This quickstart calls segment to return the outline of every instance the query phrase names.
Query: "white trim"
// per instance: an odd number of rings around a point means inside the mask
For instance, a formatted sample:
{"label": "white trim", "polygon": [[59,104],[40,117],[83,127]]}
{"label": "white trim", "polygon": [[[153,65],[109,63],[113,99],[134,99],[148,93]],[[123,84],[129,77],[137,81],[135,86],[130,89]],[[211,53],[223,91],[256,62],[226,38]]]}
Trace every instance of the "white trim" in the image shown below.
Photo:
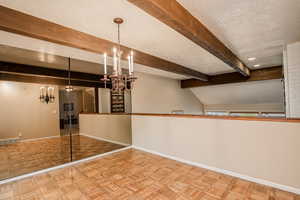
{"label": "white trim", "polygon": [[0,146],[3,145],[12,144],[16,143],[21,139],[17,138],[8,138],[4,139],[0,139]]}
{"label": "white trim", "polygon": [[12,140],[19,140],[18,136],[17,138],[12,138],[0,139],[0,143],[3,142],[9,141]]}
{"label": "white trim", "polygon": [[52,136],[37,138],[29,139],[25,139],[23,140],[21,139],[17,142],[29,142],[39,140],[46,139],[50,139],[59,137],[63,137],[64,136],[57,135],[56,136]]}
{"label": "white trim", "polygon": [[130,144],[128,144],[112,140],[106,139],[101,137],[93,136],[82,133],[78,134],[84,136],[98,140],[104,141],[112,143],[121,145],[126,146],[130,146]]}
{"label": "white trim", "polygon": [[96,159],[113,154],[118,152],[127,150],[132,148],[132,146],[127,146],[129,147],[126,147],[109,152],[98,155],[93,156],[76,161],[75,161],[61,165],[45,169],[37,171],[32,173],[26,174],[19,176],[15,177],[0,181],[0,185],[19,180],[30,177],[40,174],[55,170],[71,166],[84,162],[91,160]]}
{"label": "white trim", "polygon": [[147,152],[153,154],[159,155],[159,156],[163,157],[183,163],[187,164],[206,169],[214,171],[220,173],[228,175],[242,179],[260,184],[268,186],[275,188],[293,193],[300,195],[300,189],[289,186],[279,184],[269,181],[262,179],[256,178],[249,176],[241,174],[231,171],[214,167],[199,163],[183,159],[173,156],[168,155],[151,150],[146,149],[141,147],[133,146],[131,147],[134,149],[135,149]]}

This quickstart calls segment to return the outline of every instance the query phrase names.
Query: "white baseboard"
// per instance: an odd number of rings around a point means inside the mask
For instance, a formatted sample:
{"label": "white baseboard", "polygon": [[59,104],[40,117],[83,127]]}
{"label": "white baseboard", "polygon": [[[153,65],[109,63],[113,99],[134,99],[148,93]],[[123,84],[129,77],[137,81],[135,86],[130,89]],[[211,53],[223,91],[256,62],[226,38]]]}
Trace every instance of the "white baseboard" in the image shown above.
{"label": "white baseboard", "polygon": [[7,138],[5,139],[0,139],[0,145],[12,144],[17,142],[21,139],[17,138]]}
{"label": "white baseboard", "polygon": [[20,139],[19,142],[29,142],[45,139],[49,139],[53,138],[62,137],[60,135],[56,135],[54,136],[50,136],[37,138],[29,139],[23,139],[25,140]]}
{"label": "white baseboard", "polygon": [[7,179],[0,181],[0,186],[1,184],[5,184],[11,182],[12,182],[26,178],[34,176],[40,174],[55,170],[67,167],[91,160],[96,159],[113,154],[118,152],[127,150],[132,148],[132,146],[127,146],[129,147],[123,147],[123,148],[112,151],[98,155],[93,156],[76,161],[71,162],[61,165],[45,169],[37,171],[32,173],[26,174],[19,176]]}
{"label": "white baseboard", "polygon": [[164,154],[151,150],[146,149],[141,147],[138,147],[133,145],[132,148],[143,151],[153,154],[157,155],[170,159],[183,163],[187,164],[206,169],[220,173],[227,175],[228,175],[242,179],[264,185],[268,186],[282,190],[300,195],[300,189],[289,186],[279,184],[269,181],[262,179],[256,178],[249,176],[241,174],[227,170],[222,169],[214,167],[208,166],[204,164],[199,163],[190,161],[176,157]]}
{"label": "white baseboard", "polygon": [[129,146],[132,144],[128,144],[112,140],[107,139],[100,137],[88,135],[88,134],[81,133],[78,135],[80,135],[92,138],[94,139],[108,142],[121,145],[125,146]]}

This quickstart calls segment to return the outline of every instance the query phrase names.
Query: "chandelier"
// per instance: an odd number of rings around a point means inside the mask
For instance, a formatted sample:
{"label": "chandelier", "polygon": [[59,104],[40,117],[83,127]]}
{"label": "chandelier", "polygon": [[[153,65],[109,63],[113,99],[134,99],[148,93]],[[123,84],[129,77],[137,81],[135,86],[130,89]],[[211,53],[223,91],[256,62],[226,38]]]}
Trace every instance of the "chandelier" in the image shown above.
{"label": "chandelier", "polygon": [[54,87],[53,87],[43,86],[45,87],[40,87],[40,98],[39,96],[40,102],[48,104],[49,103],[54,103],[55,98],[54,93]]}
{"label": "chandelier", "polygon": [[134,75],[133,70],[133,51],[130,51],[129,55],[127,56],[128,62],[128,74],[123,74],[122,72],[121,61],[123,52],[121,51],[120,32],[120,25],[125,21],[121,18],[116,18],[112,21],[117,24],[118,30],[118,48],[114,47],[112,50],[113,54],[113,71],[111,75],[107,74],[107,55],[105,52],[103,56],[104,58],[104,77],[100,80],[105,83],[105,89],[106,87],[106,83],[109,82],[111,83],[111,91],[114,93],[119,93],[119,94],[126,90],[131,90],[133,86],[133,82],[137,79]]}

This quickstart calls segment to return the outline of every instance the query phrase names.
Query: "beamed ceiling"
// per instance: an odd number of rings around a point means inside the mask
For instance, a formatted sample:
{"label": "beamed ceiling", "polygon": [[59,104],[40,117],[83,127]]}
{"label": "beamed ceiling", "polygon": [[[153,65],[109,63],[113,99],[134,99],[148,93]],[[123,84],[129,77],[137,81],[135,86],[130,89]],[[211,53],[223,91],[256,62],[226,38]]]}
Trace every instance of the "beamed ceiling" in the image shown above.
{"label": "beamed ceiling", "polygon": [[[214,48],[208,52],[209,48],[199,45],[198,38],[191,38],[189,31],[193,32],[184,24],[179,24],[182,31],[156,16],[143,7],[134,2],[165,2],[160,0],[106,0],[102,1],[96,0],[87,1],[83,0],[72,1],[68,0],[51,1],[45,0],[36,1],[32,0],[0,0],[0,5],[76,30],[116,43],[117,36],[116,27],[111,20],[116,17],[121,17],[125,19],[125,23],[121,27],[121,36],[122,44],[126,46],[186,68],[211,76],[227,73],[240,72],[214,54]],[[264,68],[276,66],[282,66],[282,52],[285,44],[300,40],[300,0],[287,0],[283,1],[273,0],[254,0],[250,1],[230,0],[225,1],[215,0],[176,0],[182,7],[197,20],[198,20],[227,48],[247,67],[254,70],[253,64],[261,64],[260,68]],[[41,52],[34,58],[40,62],[55,63],[55,56],[44,56],[47,55],[59,55],[93,63],[102,63],[102,56],[98,53],[90,52],[41,40],[0,30],[1,44]],[[136,71],[149,73],[176,79],[188,79],[192,77],[185,74],[180,74],[149,67],[143,64],[136,64]],[[92,73],[99,73],[99,67],[92,68],[78,67],[77,71]],[[255,61],[248,61],[248,57],[257,57]]]}
{"label": "beamed ceiling", "polygon": [[[233,69],[197,45],[174,30],[129,2],[125,0],[104,1],[92,0],[87,2],[83,0],[72,1],[68,0],[52,1],[42,0],[38,1],[8,0],[0,0],[0,5],[15,9],[29,14],[47,20],[102,38],[112,41],[116,41],[116,28],[112,22],[112,19],[117,16],[123,17],[127,21],[122,27],[122,41],[124,45],[141,50],[145,52],[210,75],[234,71]],[[251,68],[253,64],[246,59],[253,56],[258,58],[256,62],[265,67],[282,65],[282,53],[283,45],[289,42],[300,40],[300,2],[297,0],[287,0],[283,1],[271,0],[256,0],[248,1],[230,0],[226,1],[210,0],[178,0],[184,7],[198,19],[243,61],[247,65]],[[57,44],[45,45],[37,45],[40,50],[59,55],[63,54],[69,54],[68,50],[60,50]],[[19,47],[31,48],[26,43],[18,42]],[[1,43],[10,36],[4,37],[5,33],[1,33]]]}
{"label": "beamed ceiling", "polygon": [[[102,38],[112,41],[116,41],[116,28],[112,21],[114,17],[119,16],[124,18],[126,22],[122,27],[122,42],[126,46],[141,50],[150,54],[210,75],[219,74],[226,72],[233,72],[234,70],[193,42],[139,8],[127,1],[123,0],[105,1],[91,0],[87,3],[85,0],[72,1],[66,0],[54,1],[40,0],[42,1],[4,0],[0,0],[0,5],[4,6],[81,31]],[[283,45],[289,42],[300,40],[300,2],[297,0],[288,0],[284,1],[268,0],[238,1],[240,0],[219,1],[217,0],[179,0],[177,1],[198,19],[243,61],[247,65],[251,68],[253,64],[246,59],[253,56],[259,58],[255,62],[260,63],[262,67],[266,67],[282,65],[282,53]],[[59,55],[67,56],[68,52],[71,56],[76,56],[74,52],[66,48],[63,49],[56,44],[38,44],[38,50]],[[32,41],[14,41],[13,45],[23,48],[36,48]],[[9,43],[12,44],[8,39],[14,40],[14,36],[7,33],[1,33],[1,38]],[[174,78],[184,78],[181,76],[174,76]],[[28,43],[31,43],[33,47],[29,47]],[[91,58],[88,61],[97,61]]]}

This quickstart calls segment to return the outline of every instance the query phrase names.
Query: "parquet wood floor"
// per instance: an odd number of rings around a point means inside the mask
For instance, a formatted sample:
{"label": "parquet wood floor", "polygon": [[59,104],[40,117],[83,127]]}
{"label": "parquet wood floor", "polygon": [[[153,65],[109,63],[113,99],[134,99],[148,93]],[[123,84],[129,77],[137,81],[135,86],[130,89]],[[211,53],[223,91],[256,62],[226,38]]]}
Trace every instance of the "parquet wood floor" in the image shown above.
{"label": "parquet wood floor", "polygon": [[[2,145],[0,147],[0,180],[13,177],[43,169],[60,165],[65,163],[70,162],[70,143],[69,136],[58,137],[45,139],[41,139],[33,141],[24,142],[20,142],[12,144]],[[72,143],[73,161],[100,154],[125,147],[120,145],[108,142],[98,140],[83,136],[77,135],[72,135]]]}
{"label": "parquet wood floor", "polygon": [[256,200],[300,200],[300,196],[265,186],[260,185],[203,169],[191,166],[144,152],[130,149],[125,151],[119,152],[108,156],[50,172],[0,186],[0,200],[7,200],[65,200],[199,200],[216,200],[220,199],[233,200],[241,199]]}

